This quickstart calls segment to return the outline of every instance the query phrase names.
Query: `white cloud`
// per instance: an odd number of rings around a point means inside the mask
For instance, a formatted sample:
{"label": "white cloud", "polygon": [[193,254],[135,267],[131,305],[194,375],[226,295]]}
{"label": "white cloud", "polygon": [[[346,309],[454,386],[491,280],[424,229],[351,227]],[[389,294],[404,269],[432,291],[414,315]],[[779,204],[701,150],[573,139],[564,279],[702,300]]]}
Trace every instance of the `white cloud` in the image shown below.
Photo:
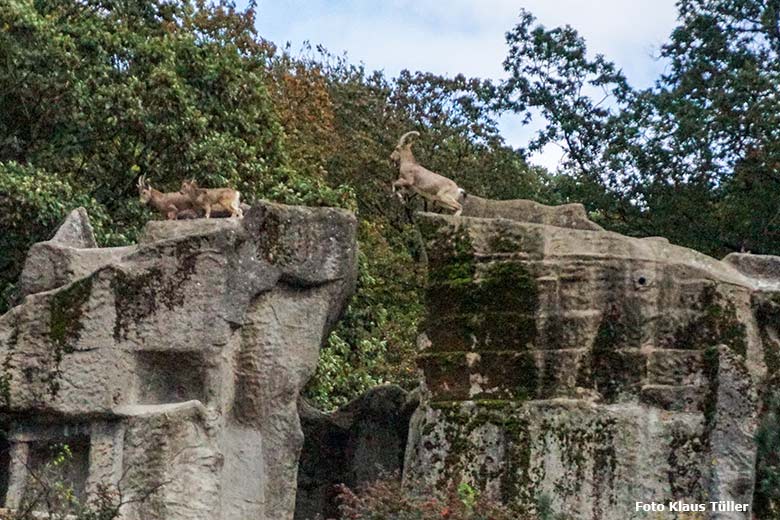
{"label": "white cloud", "polygon": [[[515,24],[521,6],[530,11],[547,27],[570,24],[585,38],[592,53],[601,53],[619,65],[634,85],[648,87],[661,71],[663,65],[652,58],[674,26],[676,14],[674,0],[524,0],[394,0],[372,1],[348,0],[260,0],[258,8],[258,29],[261,35],[279,44],[289,41],[296,50],[305,40],[322,44],[336,54],[346,51],[352,61],[365,63],[369,69],[382,69],[391,76],[403,69],[422,70],[451,75],[462,73],[467,75],[498,79],[504,76],[502,63],[506,55],[504,35]],[[533,130],[505,117],[500,124],[508,143],[516,146],[525,146]],[[533,159],[547,167],[556,166],[560,153],[547,152]]]}

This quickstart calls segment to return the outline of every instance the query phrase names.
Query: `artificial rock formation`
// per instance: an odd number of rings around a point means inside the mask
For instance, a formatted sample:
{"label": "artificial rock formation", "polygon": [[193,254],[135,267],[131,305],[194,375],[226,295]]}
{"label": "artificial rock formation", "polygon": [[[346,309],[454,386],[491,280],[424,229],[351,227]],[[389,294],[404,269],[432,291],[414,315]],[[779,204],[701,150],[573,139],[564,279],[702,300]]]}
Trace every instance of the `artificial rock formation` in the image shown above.
{"label": "artificial rock formation", "polygon": [[56,445],[67,444],[73,455],[63,478],[81,499],[95,493],[100,483],[118,486],[129,503],[121,511],[125,520],[252,519],[284,520],[293,518],[298,456],[303,441],[297,410],[298,394],[315,369],[320,345],[355,286],[356,271],[355,218],[342,210],[291,207],[260,202],[241,219],[149,222],[138,245],[123,248],[97,249],[84,210],[75,211],[53,239],[33,247],[23,275],[24,301],[0,318],[0,418],[7,437],[2,441],[10,456],[0,457],[0,498],[8,508],[19,506],[31,485],[31,475],[48,464]]}
{"label": "artificial rock formation", "polygon": [[504,218],[524,222],[587,230],[603,230],[600,226],[588,219],[584,206],[578,203],[574,203],[556,206],[549,206],[528,199],[496,200],[482,198],[474,195],[469,194],[461,201],[463,209],[462,216],[485,218]]}
{"label": "artificial rock formation", "polygon": [[[780,366],[780,258],[733,254],[723,262],[658,239],[637,239],[580,225],[562,227],[495,218],[472,218],[425,214],[421,218],[429,259],[428,304],[419,363],[425,376],[422,404],[413,417],[405,464],[405,480],[416,485],[444,489],[466,482],[497,497],[523,516],[548,508],[568,519],[584,520],[637,518],[636,501],[701,503],[722,500],[751,504],[753,496],[756,451],[754,441],[763,384]],[[751,513],[710,511],[705,518],[748,519]]]}

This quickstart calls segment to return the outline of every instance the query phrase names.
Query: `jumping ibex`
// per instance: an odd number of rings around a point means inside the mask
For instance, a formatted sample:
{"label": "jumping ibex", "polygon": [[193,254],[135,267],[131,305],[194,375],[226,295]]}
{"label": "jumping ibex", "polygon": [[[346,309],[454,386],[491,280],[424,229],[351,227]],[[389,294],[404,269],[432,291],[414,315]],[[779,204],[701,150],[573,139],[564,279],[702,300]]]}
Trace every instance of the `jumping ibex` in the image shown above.
{"label": "jumping ibex", "polygon": [[210,218],[212,209],[217,210],[223,209],[230,213],[230,217],[242,217],[243,213],[240,202],[240,193],[236,190],[229,188],[207,189],[198,187],[195,180],[185,181],[182,182],[181,193],[188,197],[193,206],[197,209],[205,211],[205,218]]}
{"label": "jumping ibex", "polygon": [[458,199],[465,195],[465,191],[459,187],[454,181],[431,171],[418,164],[411,150],[411,142],[405,142],[409,136],[420,136],[418,131],[410,131],[402,135],[390,157],[400,168],[400,177],[393,184],[393,193],[399,188],[403,189],[408,188],[419,194],[427,200],[453,210],[456,217],[462,213],[462,207]]}
{"label": "jumping ibex", "polygon": [[145,175],[141,175],[138,180],[139,201],[143,204],[151,206],[163,215],[166,219],[171,220],[182,217],[187,218],[194,218],[198,216],[193,209],[193,205],[189,197],[178,192],[164,193],[152,188],[146,179]]}

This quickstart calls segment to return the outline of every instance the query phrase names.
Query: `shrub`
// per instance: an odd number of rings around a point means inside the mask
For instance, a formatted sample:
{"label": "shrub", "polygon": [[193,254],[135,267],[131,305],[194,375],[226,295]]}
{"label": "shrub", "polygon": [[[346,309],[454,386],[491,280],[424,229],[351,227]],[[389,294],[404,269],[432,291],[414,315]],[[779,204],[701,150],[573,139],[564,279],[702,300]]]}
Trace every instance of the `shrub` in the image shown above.
{"label": "shrub", "polygon": [[528,518],[523,518],[512,512],[485,493],[480,493],[470,485],[462,483],[456,488],[449,489],[446,493],[438,494],[418,485],[402,485],[399,478],[391,478],[377,481],[361,489],[357,493],[344,486],[339,487],[340,513],[340,520],[532,520]]}
{"label": "shrub", "polygon": [[79,500],[66,476],[71,473],[72,453],[68,445],[63,444],[53,448],[52,457],[47,463],[38,468],[27,467],[28,478],[21,501],[16,509],[0,515],[0,520],[39,520],[44,517],[50,520],[113,520],[119,517],[120,511],[124,505],[134,502],[144,502],[166,483],[140,490],[134,488],[130,494],[122,486],[122,481],[117,485],[98,484],[95,491],[89,500]]}

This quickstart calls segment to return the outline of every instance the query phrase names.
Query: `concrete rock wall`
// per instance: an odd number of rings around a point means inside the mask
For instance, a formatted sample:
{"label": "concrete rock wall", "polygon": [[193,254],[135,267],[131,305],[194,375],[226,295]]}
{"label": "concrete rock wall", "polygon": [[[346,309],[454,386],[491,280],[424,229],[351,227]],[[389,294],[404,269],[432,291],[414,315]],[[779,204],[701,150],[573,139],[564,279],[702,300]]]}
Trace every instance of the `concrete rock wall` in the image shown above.
{"label": "concrete rock wall", "polygon": [[587,230],[603,230],[600,226],[590,220],[583,205],[578,203],[550,206],[526,199],[500,200],[487,199],[470,194],[461,200],[463,208],[462,216],[485,218],[502,218],[531,223]]}
{"label": "concrete rock wall", "polygon": [[355,218],[342,210],[290,207],[260,202],[241,219],[149,222],[139,245],[122,248],[96,249],[84,210],[74,212],[51,241],[33,246],[22,278],[25,300],[0,318],[0,415],[10,454],[3,462],[0,497],[8,507],[17,507],[30,483],[31,472],[52,456],[51,447],[63,443],[71,446],[73,471],[63,477],[85,499],[102,483],[121,487],[127,500],[152,492],[147,500],[129,503],[121,512],[127,520],[224,519],[293,519],[298,457],[303,440],[296,404],[301,389],[315,369],[320,345],[354,289],[356,274]]}
{"label": "concrete rock wall", "polygon": [[[485,489],[523,515],[537,513],[544,502],[567,518],[587,520],[641,518],[635,509],[635,501],[700,503],[721,500],[751,503],[754,485],[755,449],[753,440],[759,411],[759,389],[778,368],[780,280],[775,275],[780,258],[733,255],[725,263],[658,239],[636,239],[601,230],[536,224],[499,218],[467,218],[426,214],[421,217],[429,261],[427,308],[419,363],[424,375],[423,403],[413,417],[405,464],[405,479],[444,489],[465,482]],[[749,518],[749,513],[713,513],[710,518]]]}

